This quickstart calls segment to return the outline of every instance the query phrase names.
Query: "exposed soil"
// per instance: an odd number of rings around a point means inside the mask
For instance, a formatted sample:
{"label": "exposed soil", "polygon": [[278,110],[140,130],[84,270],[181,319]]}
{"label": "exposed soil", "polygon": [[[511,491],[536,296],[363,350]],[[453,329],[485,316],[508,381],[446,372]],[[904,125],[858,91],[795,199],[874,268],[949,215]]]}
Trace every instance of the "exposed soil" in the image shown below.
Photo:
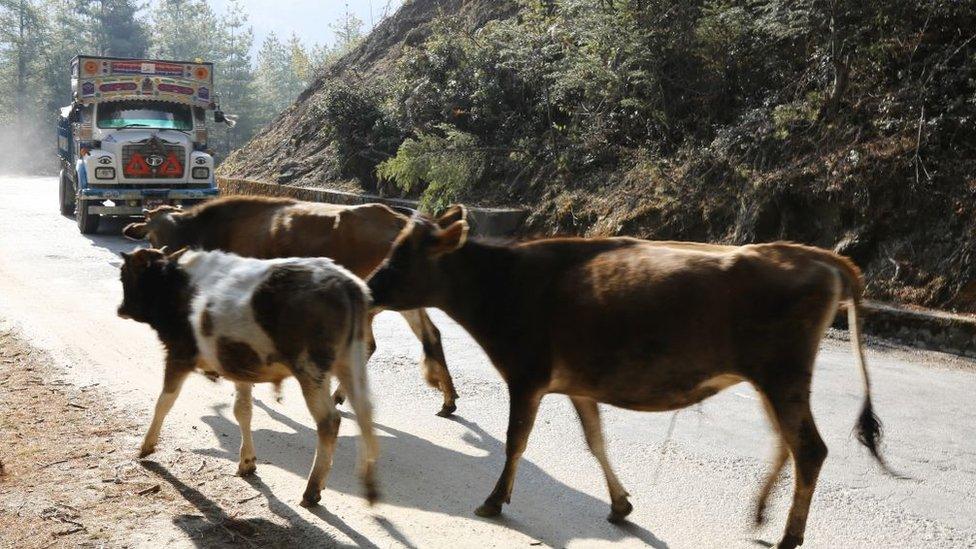
{"label": "exposed soil", "polygon": [[78,386],[71,381],[46,353],[31,348],[14,333],[0,333],[0,548],[163,546],[170,544],[206,547],[243,546],[284,547],[303,541],[301,529],[295,529],[288,519],[294,514],[256,476],[246,480],[233,476],[233,464],[200,456],[181,448],[161,449],[148,460],[139,460],[134,456],[149,418],[115,406],[112,397],[96,385]]}

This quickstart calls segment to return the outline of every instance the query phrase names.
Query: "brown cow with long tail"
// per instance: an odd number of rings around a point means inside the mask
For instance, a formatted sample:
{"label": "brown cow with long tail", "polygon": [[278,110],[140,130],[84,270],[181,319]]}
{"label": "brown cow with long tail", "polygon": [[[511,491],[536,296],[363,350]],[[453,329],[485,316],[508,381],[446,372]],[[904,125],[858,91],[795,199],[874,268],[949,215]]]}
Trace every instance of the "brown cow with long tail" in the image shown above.
{"label": "brown cow with long tail", "polygon": [[617,238],[557,238],[502,245],[467,238],[466,211],[455,206],[437,220],[415,218],[400,235],[388,259],[370,279],[369,286],[377,305],[396,310],[438,306],[465,328],[484,349],[509,386],[510,408],[504,469],[493,491],[476,512],[482,516],[496,516],[510,499],[517,466],[526,445],[541,398],[548,393],[568,394],[577,411],[589,446],[604,471],[611,499],[610,521],[621,521],[632,509],[626,491],[612,469],[606,453],[598,407],[599,402],[633,410],[666,411],[689,406],[743,380],[755,386],[782,441],[773,472],[760,493],[756,520],[761,521],[769,490],[791,454],[796,471],[793,501],[780,549],[802,545],[810,502],[827,449],[818,433],[810,407],[811,379],[819,343],[842,301],[847,301],[854,354],[864,382],[864,402],[858,425],[859,440],[881,461],[877,447],[881,427],[872,410],[869,379],[858,331],[862,280],[859,271],[848,259],[822,249],[787,243],[760,244],[737,247]]}

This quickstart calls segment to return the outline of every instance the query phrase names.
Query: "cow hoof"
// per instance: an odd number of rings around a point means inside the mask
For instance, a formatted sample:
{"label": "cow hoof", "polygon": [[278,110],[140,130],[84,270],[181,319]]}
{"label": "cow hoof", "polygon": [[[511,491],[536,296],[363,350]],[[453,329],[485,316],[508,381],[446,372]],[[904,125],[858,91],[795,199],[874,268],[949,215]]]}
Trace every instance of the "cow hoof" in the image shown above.
{"label": "cow hoof", "polygon": [[621,501],[615,502],[611,505],[611,513],[608,515],[607,520],[612,523],[620,523],[624,522],[627,516],[632,512],[633,508],[632,504],[626,499],[622,499]]}
{"label": "cow hoof", "polygon": [[317,506],[321,498],[321,494],[317,492],[313,493],[305,493],[300,504],[302,507],[309,508]]}
{"label": "cow hoof", "polygon": [[799,546],[803,544],[803,538],[790,534],[786,534],[776,547],[779,549],[794,549]]}
{"label": "cow hoof", "polygon": [[487,518],[496,517],[501,514],[502,507],[501,503],[497,503],[491,501],[487,501],[475,510],[475,514],[480,517]]}
{"label": "cow hoof", "polygon": [[239,464],[237,475],[241,477],[245,477],[253,475],[256,471],[256,458],[251,458],[245,460]]}
{"label": "cow hoof", "polygon": [[379,490],[373,485],[367,486],[365,496],[369,505],[372,506],[379,500],[380,496]]}
{"label": "cow hoof", "polygon": [[458,407],[453,403],[451,404],[444,404],[439,412],[436,413],[437,416],[446,418],[451,417]]}
{"label": "cow hoof", "polygon": [[756,510],[754,518],[754,526],[758,528],[765,524],[766,520],[765,507]]}
{"label": "cow hoof", "polygon": [[140,449],[138,456],[140,459],[148,456],[154,453],[155,451],[155,447],[145,447],[145,446]]}

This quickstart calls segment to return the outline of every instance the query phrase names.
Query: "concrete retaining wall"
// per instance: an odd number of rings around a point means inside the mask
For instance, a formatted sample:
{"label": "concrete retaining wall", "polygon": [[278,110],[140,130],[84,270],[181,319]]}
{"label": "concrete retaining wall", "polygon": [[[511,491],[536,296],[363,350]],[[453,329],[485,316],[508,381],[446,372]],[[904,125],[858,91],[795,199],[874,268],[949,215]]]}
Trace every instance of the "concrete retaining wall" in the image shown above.
{"label": "concrete retaining wall", "polygon": [[[222,195],[255,195],[285,197],[308,201],[350,205],[369,203],[383,203],[388,205],[416,210],[418,206],[417,201],[358,194],[324,189],[304,188],[278,184],[272,184],[243,179],[223,178],[218,177],[218,184]],[[469,223],[472,233],[479,236],[510,236],[518,231],[528,214],[525,209],[507,208],[482,208],[474,207],[469,209]]]}
{"label": "concrete retaining wall", "polygon": [[[881,303],[871,302],[865,304],[864,329],[867,333],[914,347],[950,353],[972,358],[976,358],[976,317],[954,314],[933,310],[909,309]],[[843,318],[842,326],[846,328],[846,315],[837,315]]]}

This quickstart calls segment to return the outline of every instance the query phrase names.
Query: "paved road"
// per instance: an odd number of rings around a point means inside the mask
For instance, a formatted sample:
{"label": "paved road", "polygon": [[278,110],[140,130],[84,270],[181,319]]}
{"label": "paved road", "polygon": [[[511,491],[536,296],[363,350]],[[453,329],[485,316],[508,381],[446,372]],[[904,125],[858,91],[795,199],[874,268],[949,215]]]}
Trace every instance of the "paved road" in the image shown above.
{"label": "paved road", "polygon": [[[377,318],[378,351],[369,366],[382,453],[380,474],[385,500],[373,510],[365,506],[355,475],[355,426],[344,421],[334,469],[322,499],[329,513],[307,511],[297,506],[314,447],[312,424],[294,382],[287,384],[284,404],[275,404],[268,389],[259,389],[254,424],[261,479],[292,509],[287,520],[321,542],[386,547],[526,546],[540,542],[550,546],[759,547],[779,539],[790,491],[784,482],[775,493],[770,525],[753,532],[749,512],[772,450],[773,440],[753,391],[742,384],[676,416],[673,438],[664,445],[672,414],[642,414],[606,408],[605,418],[611,456],[636,508],[629,526],[607,524],[608,500],[597,464],[589,455],[567,398],[554,395],[545,399],[518,478],[512,502],[500,520],[481,520],[471,513],[489,491],[502,465],[507,404],[501,381],[475,343],[443,314],[434,313],[461,396],[457,420],[438,419],[439,397],[417,374],[418,345],[399,316],[386,313]],[[913,478],[901,481],[884,476],[850,434],[861,400],[860,381],[846,342],[830,339],[823,344],[813,388],[814,411],[830,451],[813,504],[805,547],[976,547],[976,364],[943,355],[872,346],[868,358],[874,376],[876,408],[887,426],[886,452],[892,466]],[[81,383],[100,382],[124,406],[148,416],[161,383],[162,352],[150,328],[115,316],[121,293],[116,252],[133,247],[118,235],[121,223],[109,223],[99,235],[87,238],[77,233],[73,221],[58,215],[54,178],[0,178],[0,316],[54,355]],[[230,409],[232,387],[193,376],[165,425],[161,446],[179,446],[222,459],[228,472],[234,472],[239,437]],[[185,547],[192,543],[168,516],[142,533],[147,543],[166,542]]]}

